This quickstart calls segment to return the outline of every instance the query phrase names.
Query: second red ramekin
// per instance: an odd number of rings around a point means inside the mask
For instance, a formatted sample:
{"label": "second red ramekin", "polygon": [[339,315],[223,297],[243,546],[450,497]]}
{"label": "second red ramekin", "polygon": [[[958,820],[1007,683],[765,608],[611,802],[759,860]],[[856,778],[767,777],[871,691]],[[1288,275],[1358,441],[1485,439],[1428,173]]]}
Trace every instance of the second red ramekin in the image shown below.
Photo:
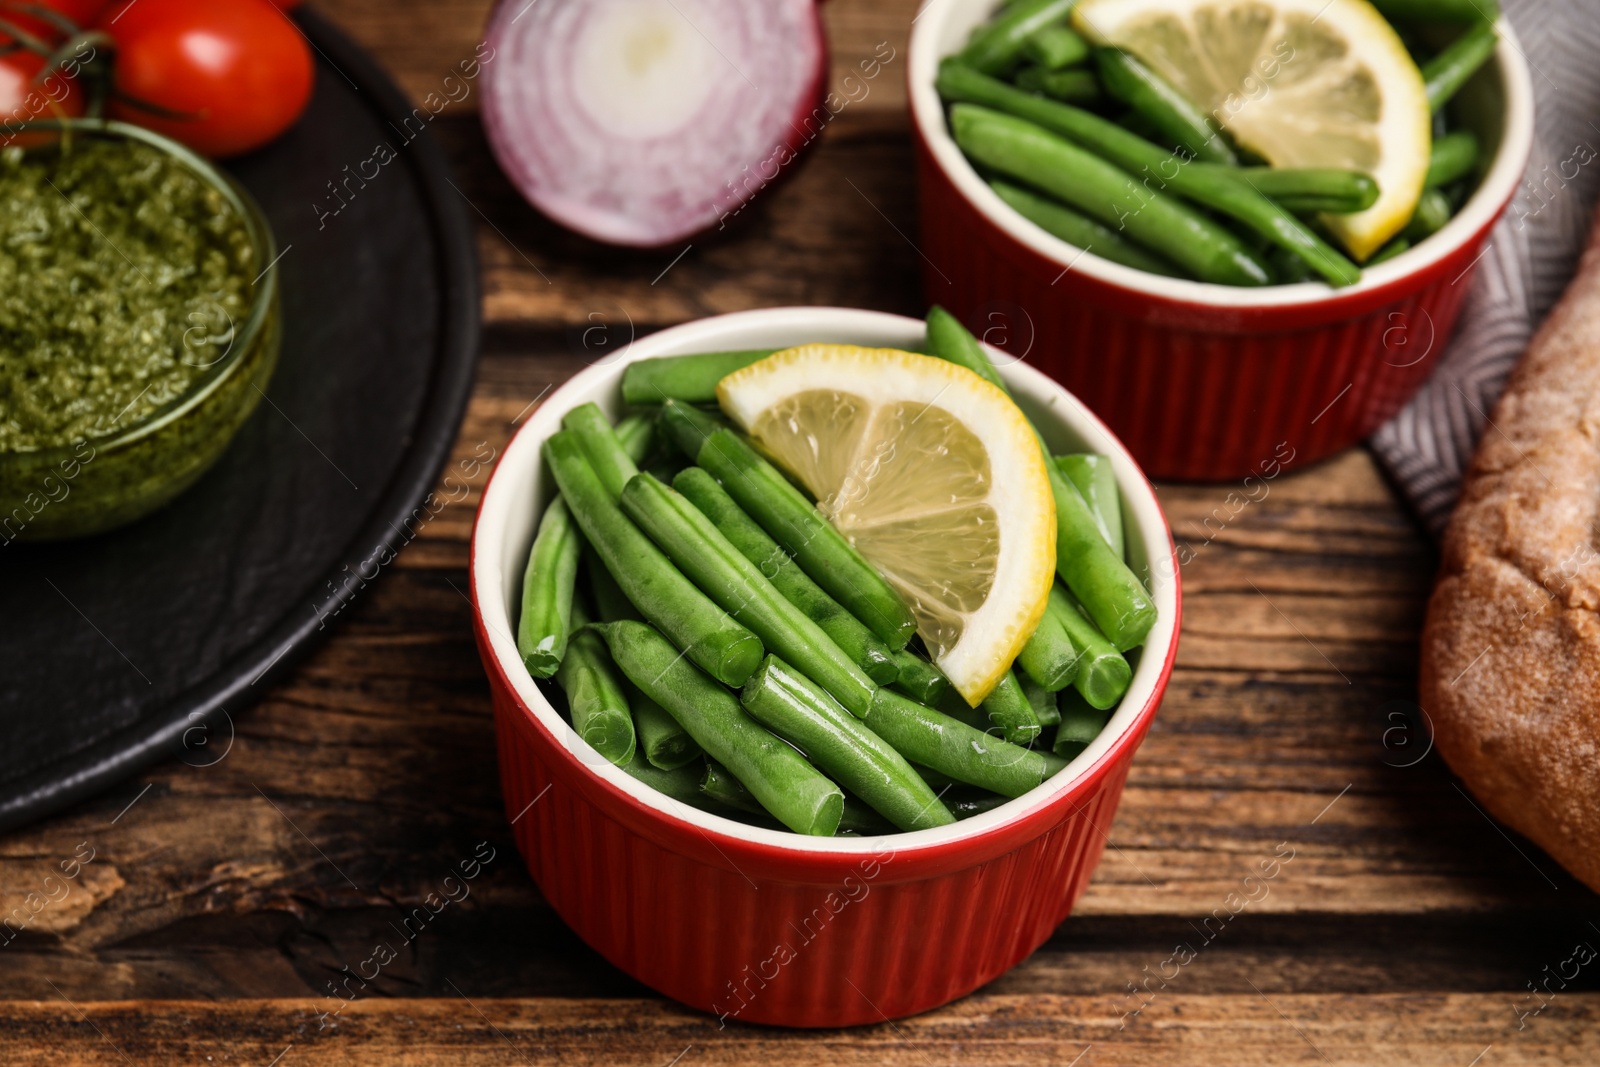
{"label": "second red ramekin", "polygon": [[1110,262],[1051,236],[1010,209],[974,171],[950,136],[934,81],[940,59],[959,50],[974,27],[990,18],[996,0],[930,0],[916,19],[908,57],[909,95],[918,163],[924,291],[929,302],[944,305],[987,340],[1057,379],[1106,421],[1151,477],[1221,481],[1314,462],[1359,441],[1399,411],[1426,379],[1453,329],[1489,232],[1514,195],[1530,153],[1533,129],[1531,80],[1511,31],[1502,18],[1496,59],[1459,97],[1464,116],[1493,157],[1476,191],[1446,227],[1407,253],[1365,271],[1358,285],[1336,291],[1319,282],[1251,289],[1160,277]]}
{"label": "second red ramekin", "polygon": [[521,575],[539,515],[554,493],[539,452],[566,412],[591,399],[616,416],[622,367],[630,360],[688,352],[779,347],[811,341],[908,348],[922,344],[923,322],[880,313],[826,308],[783,308],[726,315],[666,330],[633,344],[616,363],[590,368],[547,399],[507,447],[484,493],[473,533],[471,579],[477,641],[491,684],[501,781],[517,845],[547,900],[578,934],[612,963],[653,988],[722,1019],[810,1027],[872,1023],[927,1010],[971,991],[1025,958],[1065,919],[1100,858],[1131,761],[1159,705],[1175,657],[1180,611],[1179,580],[1171,535],[1149,483],[1100,421],[1055,383],[1024,365],[1001,369],[1018,399],[1055,451],[1086,450],[1110,455],[1123,496],[1131,565],[1144,574],[1160,614],[1140,657],[1129,691],[1098,739],[1058,776],[992,812],[940,829],[865,838],[815,838],[749,826],[677,804],[610,765],[574,734],[522,667],[512,635]]}

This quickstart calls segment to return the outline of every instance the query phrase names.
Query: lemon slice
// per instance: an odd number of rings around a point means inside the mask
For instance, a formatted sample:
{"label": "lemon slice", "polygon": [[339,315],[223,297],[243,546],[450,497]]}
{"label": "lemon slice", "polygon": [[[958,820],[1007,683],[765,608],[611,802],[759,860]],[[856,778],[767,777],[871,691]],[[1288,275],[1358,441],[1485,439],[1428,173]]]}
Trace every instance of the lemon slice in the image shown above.
{"label": "lemon slice", "polygon": [[1379,185],[1380,197],[1369,210],[1347,215],[1327,214],[1321,219],[1357,260],[1364,261],[1408,223],[1421,195],[1431,147],[1431,117],[1420,72],[1391,26],[1367,0],[1082,0],[1072,17],[1078,28],[1098,44],[1118,46],[1141,59],[1217,120],[1240,145],[1279,167],[1328,167],[1352,169],[1370,174]]}
{"label": "lemon slice", "polygon": [[839,345],[806,345],[777,353],[724,378],[716,389],[722,408],[776,461],[811,492],[823,513],[906,600],[931,655],[968,703],[975,706],[994,688],[1035,629],[1046,607],[1055,569],[1055,513],[1040,447],[1029,423],[1009,397],[974,373],[950,362],[902,351]]}

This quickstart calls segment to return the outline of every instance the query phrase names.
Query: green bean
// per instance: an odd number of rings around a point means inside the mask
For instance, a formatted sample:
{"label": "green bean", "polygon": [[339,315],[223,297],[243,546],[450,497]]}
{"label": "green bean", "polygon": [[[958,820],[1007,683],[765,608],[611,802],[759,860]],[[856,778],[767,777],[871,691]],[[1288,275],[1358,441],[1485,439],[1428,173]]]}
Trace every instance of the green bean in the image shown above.
{"label": "green bean", "polygon": [[1008,182],[993,180],[989,184],[1004,201],[1025,218],[1054,236],[1108,260],[1151,273],[1174,277],[1178,272],[1159,257],[1124,238],[1120,234],[1073,210]]}
{"label": "green bean", "polygon": [[978,793],[964,792],[958,795],[947,795],[944,800],[948,808],[958,821],[989,812],[1007,802],[1008,798],[990,793]]}
{"label": "green bean", "polygon": [[651,461],[641,467],[642,470],[647,470],[659,480],[669,484],[688,465],[675,449],[669,452],[652,457]]}
{"label": "green bean", "polygon": [[623,770],[635,779],[675,801],[698,809],[724,815],[728,810],[726,806],[704,795],[699,787],[703,772],[699,764],[691,764],[671,770],[663,770],[650,764],[641,751],[636,751],[633,759],[622,766]]}
{"label": "green bean", "polygon": [[[1057,572],[1088,609],[1096,624],[1122,652],[1141,643],[1156,619],[1156,610],[1141,582],[1104,541],[1084,498],[1058,468],[1041,438],[1040,444],[1057,512]],[[974,338],[948,311],[936,306],[928,312],[928,345],[930,354],[967,367],[1006,392],[1010,392]]]}
{"label": "green bean", "polygon": [[[1037,125],[998,111],[960,102],[951,109],[950,122],[956,141],[966,154],[981,165],[1022,180],[1122,230],[1141,244],[1158,251],[1201,280],[1232,285],[1262,285],[1271,280],[1264,266],[1233,234],[1175,199],[1138,182],[1126,172]],[[1040,106],[1067,107],[1014,90]]]}
{"label": "green bean", "polygon": [[1498,45],[1498,32],[1492,21],[1480,21],[1420,67],[1430,110],[1437,112],[1443,107],[1493,54]]}
{"label": "green bean", "polygon": [[1050,691],[1058,690],[1072,684],[1080,669],[1082,654],[1058,621],[1052,618],[1047,610],[1015,662],[1027,677]]}
{"label": "green bean", "polygon": [[1114,117],[1115,124],[1156,145],[1169,154],[1175,154],[1179,146],[1163,144],[1163,134],[1143,116],[1130,110]]}
{"label": "green bean", "polygon": [[1099,734],[1109,718],[1109,712],[1092,706],[1077,692],[1069,691],[1061,695],[1060,715],[1061,719],[1053,746],[1054,755],[1070,761],[1083,751]]}
{"label": "green bean", "polygon": [[[697,786],[705,798],[716,804],[763,817],[763,822],[770,817],[750,792],[724,768],[709,760]],[[846,794],[838,827],[838,833],[851,832],[866,835],[880,835],[894,832],[895,827],[872,809],[854,797]]]}
{"label": "green bean", "polygon": [[895,832],[896,827],[876,811],[858,799],[847,794],[844,801],[844,807],[839,826],[839,833],[851,832],[863,836],[880,836]]}
{"label": "green bean", "polygon": [[703,800],[709,806],[713,806],[727,818],[768,829],[784,828],[726,768],[710,760],[706,760],[700,776],[698,787]]}
{"label": "green bean", "polygon": [[1274,275],[1276,284],[1293,284],[1312,281],[1313,277],[1309,269],[1302,260],[1275,247],[1267,250],[1265,258]]}
{"label": "green bean", "polygon": [[1470,23],[1486,21],[1492,23],[1499,13],[1498,0],[1374,0],[1373,6],[1390,21],[1408,21]]}
{"label": "green bean", "polygon": [[769,815],[756,798],[727,769],[714,761],[707,760],[698,786],[703,795],[716,803],[755,815]]}
{"label": "green bean", "polygon": [[[1351,200],[1343,198],[1326,198],[1312,195],[1304,196],[1285,195],[1281,197],[1273,198],[1273,202],[1284,211],[1301,218],[1322,214],[1352,214],[1366,209],[1351,207]],[[1309,280],[1310,274],[1306,271],[1306,279]]]}
{"label": "green bean", "polygon": [[973,334],[951,313],[939,305],[932,305],[926,315],[926,328],[927,346],[930,355],[967,368],[1010,396],[1009,389]]}
{"label": "green bean", "polygon": [[1090,620],[1070,594],[1058,584],[1052,588],[1048,615],[1059,623],[1082,653],[1082,662],[1073,686],[1093,705],[1102,709],[1112,707],[1126,691],[1132,676],[1132,670],[1126,659]]}
{"label": "green bean", "polygon": [[[940,67],[936,88],[947,99],[962,101],[952,111],[952,124],[961,108],[977,104],[996,110],[1034,131],[1033,142],[1046,138],[1080,156],[1092,150],[1096,163],[1121,176],[1154,203],[1175,203],[1189,216],[1200,217],[1161,189],[1225,214],[1300,258],[1333,286],[1352,284],[1360,277],[1357,267],[1284,209],[1256,191],[1226,168],[1191,164],[1119,126],[1089,112],[1034,96],[948,61]],[[1026,148],[1013,144],[1004,159],[987,161],[1001,171],[1011,161],[1017,177],[1068,200],[1093,213],[1090,201],[1098,192],[1102,206],[1108,202],[1103,189],[1080,184],[1072,189],[1068,169],[1078,157],[1057,152],[1055,177],[1042,173],[1031,143]],[[1192,246],[1196,233],[1158,226],[1142,233],[1151,221],[1148,209],[1120,221],[1131,236],[1206,280],[1245,284],[1265,284],[1197,270],[1194,261],[1204,250]],[[1207,219],[1200,232],[1221,235],[1265,280],[1267,272],[1238,239]],[[1051,135],[1067,138],[1071,145]]]}
{"label": "green bean", "polygon": [[1017,746],[967,725],[947,715],[922,706],[891,690],[879,689],[864,723],[906,758],[956,779],[1012,798],[1033,789],[1062,766],[1061,762],[1040,753]]}
{"label": "green bean", "polygon": [[1098,527],[1115,555],[1125,559],[1126,554],[1120,494],[1111,460],[1105,455],[1078,453],[1053,457],[1055,462],[1065,476],[1081,493],[1089,507]]}
{"label": "green bean", "polygon": [[1077,0],[1020,0],[1004,10],[993,20],[976,31],[961,53],[962,59],[976,69],[992,74],[999,73],[1011,67],[1022,54],[1030,38],[1039,30],[1060,23],[1070,11]]}
{"label": "green bean", "polygon": [[616,434],[609,420],[594,402],[589,402],[573,409],[563,418],[562,426],[577,437],[593,469],[608,493],[614,498],[620,494],[623,486],[639,470]]}
{"label": "green bean", "polygon": [[1448,197],[1443,191],[1436,189],[1429,189],[1422,194],[1412,218],[1402,232],[1402,236],[1414,243],[1421,241],[1442,229],[1451,220],[1452,208]]}
{"label": "green bean", "polygon": [[517,636],[518,653],[533,678],[547,678],[556,673],[569,642],[574,587],[582,540],[564,501],[558,497],[545,509],[524,570]]}
{"label": "green bean", "polygon": [[1274,201],[1287,210],[1297,213],[1352,213],[1366,210],[1376,202],[1380,191],[1375,180],[1360,171],[1330,168],[1221,167],[1203,164],[1195,164],[1202,173],[1219,177],[1232,177],[1245,183],[1258,193]]}
{"label": "green bean", "polygon": [[915,619],[893,588],[872,568],[801,492],[739,436],[727,429],[719,429],[706,415],[687,405],[668,401],[662,408],[662,427],[690,458],[713,475],[728,493],[770,536],[786,549],[805,572],[894,651],[904,648],[916,628]]}
{"label": "green bean", "polygon": [[775,656],[769,656],[740,692],[740,700],[752,717],[803,751],[817,768],[900,828],[907,831],[949,824],[953,820],[934,793],[899,753],[838,704],[822,687]]}
{"label": "green bean", "polygon": [[896,688],[918,702],[931,707],[937,707],[953,690],[949,680],[937,666],[907,648],[893,654],[897,668],[897,676],[893,683]]}
{"label": "green bean", "polygon": [[1031,93],[1039,93],[1059,101],[1076,104],[1090,103],[1099,99],[1101,94],[1098,79],[1089,71],[1079,70],[1050,71],[1034,67],[1018,72],[1015,82],[1019,88]]}
{"label": "green bean", "polygon": [[1024,696],[1032,708],[1036,717],[1043,727],[1055,726],[1060,720],[1060,715],[1057,694],[1036,682],[1025,674],[1018,674],[1018,681]]}
{"label": "green bean", "polygon": [[711,412],[674,399],[662,403],[659,419],[659,425],[664,435],[690,462],[694,463],[712,435],[718,431],[732,428],[718,412]]}
{"label": "green bean", "polygon": [[624,401],[630,405],[650,405],[673,399],[694,403],[714,403],[716,386],[722,378],[773,353],[775,349],[756,350],[726,351],[638,360],[628,364],[624,371],[621,388]]}
{"label": "green bean", "polygon": [[616,436],[629,457],[640,470],[645,470],[668,483],[683,468],[683,459],[675,448],[662,448],[656,438],[656,417],[631,414],[616,425]]}
{"label": "green bean", "polygon": [[618,666],[631,681],[672,715],[709,756],[729,769],[773,815],[795,832],[830,837],[837,827],[843,804],[842,792],[789,745],[749,717],[734,696],[681,657],[671,643],[650,625],[633,622],[616,622],[591,626],[604,640]]}
{"label": "green bean", "polygon": [[989,733],[994,729],[986,712],[980,707],[970,706],[960,694],[952,688],[945,698],[933,709],[956,720],[961,723],[981,732]]}
{"label": "green bean", "polygon": [[1367,261],[1367,266],[1373,266],[1393,258],[1410,249],[1411,243],[1405,236],[1397,236],[1385,245]]}
{"label": "green bean", "polygon": [[1450,184],[1467,176],[1476,165],[1479,157],[1479,143],[1477,137],[1469,131],[1456,131],[1434,140],[1424,185],[1428,190]]}
{"label": "green bean", "polygon": [[1037,64],[1046,71],[1057,72],[1082,62],[1088,57],[1090,49],[1087,40],[1064,24],[1056,23],[1042,26],[1025,39],[1022,51],[1023,56]]}
{"label": "green bean", "polygon": [[927,767],[912,763],[913,768],[928,785],[937,792],[947,791],[949,787],[959,785],[953,778]]}
{"label": "green bean", "polygon": [[672,481],[673,487],[701,511],[750,562],[756,565],[783,597],[812,619],[877,685],[888,684],[900,677],[897,654],[812,580],[755,521],[748,516],[714,478],[702,468],[690,466],[681,471]]}
{"label": "green bean", "polygon": [[1096,58],[1101,81],[1108,93],[1144,116],[1174,144],[1187,150],[1192,157],[1202,162],[1232,165],[1238,162],[1237,156],[1222,136],[1214,121],[1161,76],[1134,57],[1117,49],[1099,49]]}
{"label": "green bean", "polygon": [[1014,672],[1007,670],[980,706],[992,725],[1000,731],[1002,737],[1013,744],[1026,745],[1038,737],[1042,730],[1042,725],[1018,682]]}
{"label": "green bean", "polygon": [[638,474],[629,481],[621,496],[621,508],[705,594],[759,637],[764,645],[792,661],[856,716],[865,716],[877,685],[819,626],[781,594],[757,567],[720,533],[714,524],[683,496],[647,474]]}
{"label": "green bean", "polygon": [[596,609],[598,621],[639,620],[643,617],[628,599],[591,546],[585,545],[581,558],[582,570],[588,580],[590,601]]}
{"label": "green bean", "polygon": [[1086,606],[1094,623],[1120,652],[1141,645],[1156,619],[1156,609],[1141,581],[1106,544],[1083,497],[1052,462],[1047,464],[1057,509],[1058,573],[1075,596]]}
{"label": "green bean", "polygon": [[615,621],[626,620],[641,621],[643,616],[628,598],[599,557],[589,545],[585,544],[581,558],[581,570],[587,578],[589,601],[595,608],[593,621]]}
{"label": "green bean", "polygon": [[544,454],[576,522],[627,597],[645,618],[668,634],[691,659],[727,685],[742,685],[759,663],[764,651],[759,639],[696,589],[623,513],[604,488],[575,436],[563,429],[546,440]]}
{"label": "green bean", "polygon": [[[592,633],[579,628],[572,637],[554,678],[567,697],[570,722],[575,733],[613,764],[627,764],[633,757],[636,746],[635,730],[626,694],[602,642]],[[584,621],[581,611],[574,609],[574,621],[581,626]]]}
{"label": "green bean", "polygon": [[624,417],[614,426],[614,432],[625,453],[634,464],[642,463],[655,443],[655,420],[641,415],[635,414]]}
{"label": "green bean", "polygon": [[678,722],[657,703],[630,682],[625,682],[624,687],[628,692],[639,749],[650,764],[664,770],[673,770],[701,759],[703,752]]}

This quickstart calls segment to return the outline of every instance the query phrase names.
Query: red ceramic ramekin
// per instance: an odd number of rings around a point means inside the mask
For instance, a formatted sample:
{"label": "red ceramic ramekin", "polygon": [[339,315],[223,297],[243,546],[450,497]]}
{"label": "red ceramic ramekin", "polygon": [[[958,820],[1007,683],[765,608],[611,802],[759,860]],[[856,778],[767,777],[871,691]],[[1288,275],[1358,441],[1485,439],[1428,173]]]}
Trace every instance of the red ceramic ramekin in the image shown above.
{"label": "red ceramic ramekin", "polygon": [[972,28],[989,19],[996,0],[930,0],[915,22],[908,58],[909,96],[917,151],[925,296],[950,310],[986,339],[1057,379],[1103,418],[1152,477],[1194,480],[1243,478],[1275,463],[1288,468],[1323,458],[1360,440],[1394,415],[1424,382],[1453,328],[1487,235],[1515,192],[1532,149],[1532,91],[1527,67],[1504,19],[1496,57],[1458,97],[1466,125],[1478,134],[1492,160],[1476,191],[1446,228],[1408,252],[1364,272],[1358,285],[1336,291],[1319,282],[1251,289],[1159,277],[1107,261],[1049,235],[1014,212],[978,176],[949,135],[943,108],[933,86],[940,58],[960,50]]}
{"label": "red ceramic ramekin", "polygon": [[1129,455],[1085,406],[1039,372],[1016,364],[1001,371],[1054,450],[1087,450],[1111,455],[1123,497],[1130,563],[1146,577],[1159,612],[1126,697],[1099,738],[1068,768],[1030,793],[984,815],[945,828],[872,838],[814,838],[757,828],[685,807],[648,788],[599,757],[559,716],[520,664],[513,634],[520,578],[538,519],[554,490],[540,460],[541,446],[571,408],[591,400],[616,415],[622,366],[632,360],[687,352],[779,347],[815,340],[907,348],[921,343],[925,327],[917,320],[855,309],[783,308],[726,315],[662,331],[632,345],[614,363],[587,369],[544,402],[506,449],[483,495],[472,539],[471,581],[478,646],[491,683],[502,786],[517,845],[548,901],[584,940],[621,969],[675,999],[723,1018],[795,1026],[834,1026],[871,1023],[927,1010],[973,990],[1023,959],[1067,916],[1100,857],[1132,757],[1156,712],[1174,660],[1181,607],[1172,538],[1151,487]]}

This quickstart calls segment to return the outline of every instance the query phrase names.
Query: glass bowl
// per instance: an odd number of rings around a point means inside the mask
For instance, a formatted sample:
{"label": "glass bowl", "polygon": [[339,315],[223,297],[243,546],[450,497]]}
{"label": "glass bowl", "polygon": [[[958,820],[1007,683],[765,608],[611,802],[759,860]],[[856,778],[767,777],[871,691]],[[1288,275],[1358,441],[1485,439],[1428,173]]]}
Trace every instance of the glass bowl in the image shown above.
{"label": "glass bowl", "polygon": [[35,450],[0,451],[0,544],[88,536],[123,526],[161,507],[195,482],[221,455],[260,400],[277,362],[282,328],[274,238],[258,204],[233,179],[185,147],[157,133],[124,123],[95,120],[53,120],[28,124],[28,129],[55,131],[76,137],[139,142],[158,148],[189,168],[219,192],[243,218],[253,251],[252,269],[257,272],[245,321],[229,331],[227,347],[183,393],[122,429],[71,444]]}

